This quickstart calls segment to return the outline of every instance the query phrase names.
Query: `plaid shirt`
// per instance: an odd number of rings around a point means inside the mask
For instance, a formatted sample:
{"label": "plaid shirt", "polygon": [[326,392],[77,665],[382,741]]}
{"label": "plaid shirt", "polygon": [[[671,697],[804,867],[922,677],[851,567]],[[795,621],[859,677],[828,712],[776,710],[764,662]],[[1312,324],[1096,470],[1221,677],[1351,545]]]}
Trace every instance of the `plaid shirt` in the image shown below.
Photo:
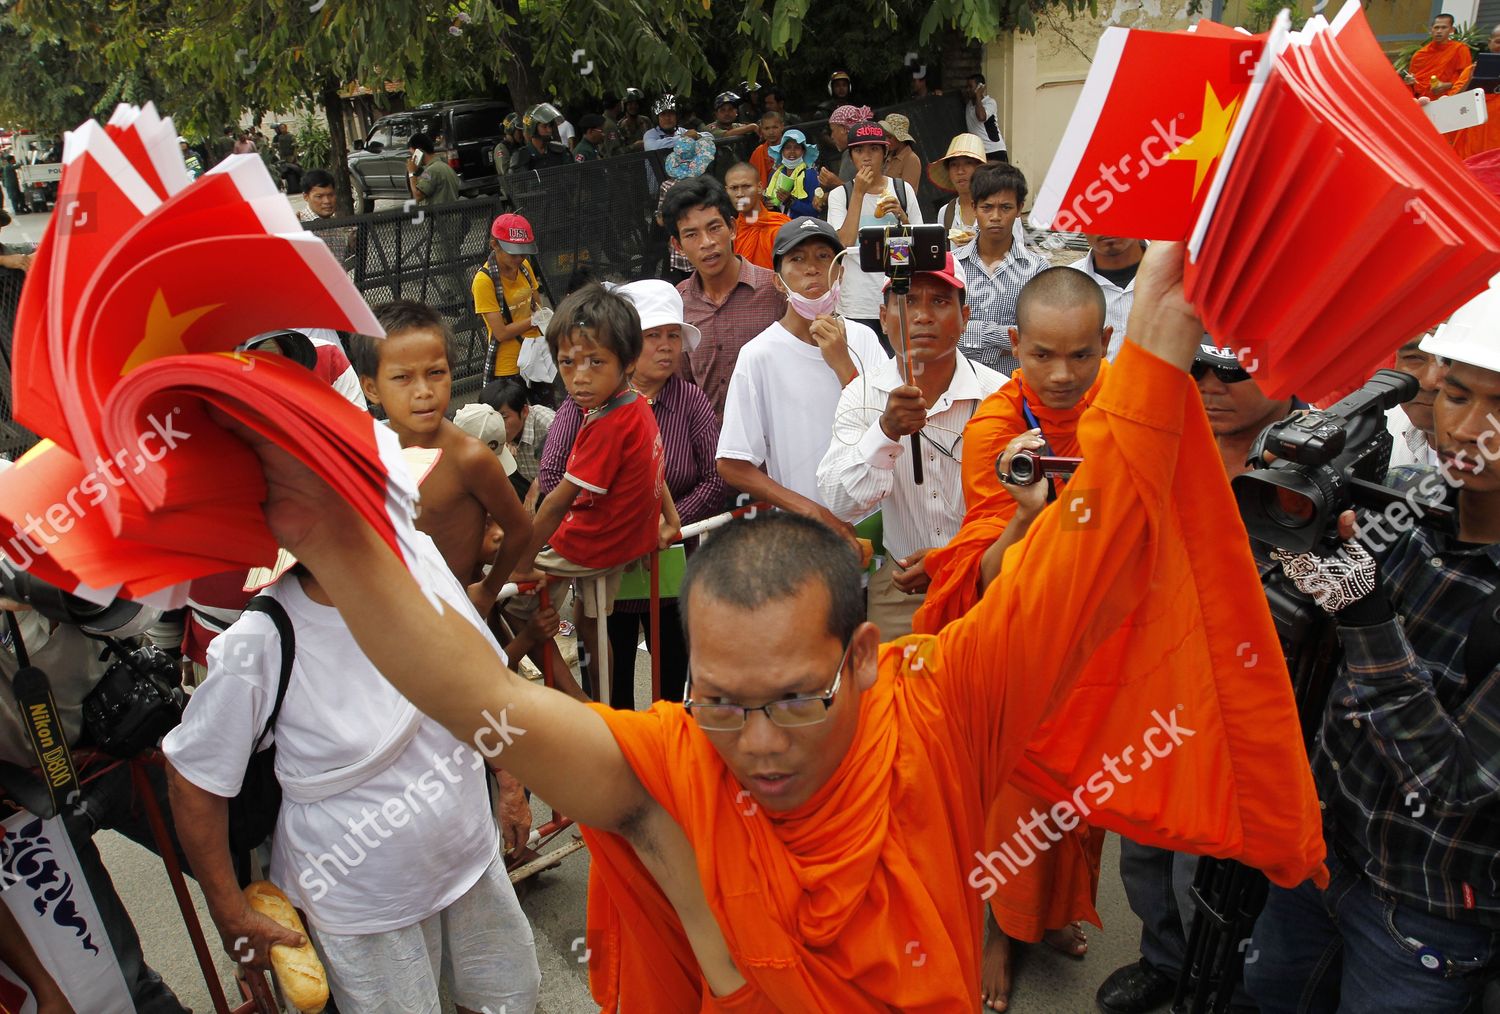
{"label": "plaid shirt", "polygon": [[1475,683],[1465,675],[1464,653],[1470,624],[1479,606],[1500,583],[1500,543],[1476,547],[1418,525],[1397,540],[1382,560],[1382,580],[1398,619],[1363,627],[1339,627],[1346,658],[1331,691],[1313,764],[1325,810],[1325,830],[1331,848],[1394,897],[1455,921],[1500,926],[1500,668]]}
{"label": "plaid shirt", "polygon": [[955,258],[962,262],[966,283],[966,300],[971,312],[970,320],[959,342],[959,348],[971,361],[980,363],[1008,377],[1020,366],[1011,347],[1008,329],[1016,325],[1016,305],[1018,296],[1024,284],[1049,265],[1045,258],[1015,242],[1004,259],[991,271],[980,258],[977,238],[955,252]]}
{"label": "plaid shirt", "polygon": [[736,285],[721,303],[714,303],[707,297],[697,272],[677,286],[684,303],[684,321],[701,329],[702,339],[698,346],[685,355],[681,376],[695,383],[707,396],[716,418],[722,423],[729,382],[741,348],[786,312],[786,297],[775,289],[773,273],[739,256],[740,270]]}
{"label": "plaid shirt", "polygon": [[517,440],[511,447],[517,466],[517,470],[525,479],[533,481],[537,479],[541,468],[541,460],[550,428],[554,422],[555,411],[545,406],[533,404],[529,407],[527,415]]}

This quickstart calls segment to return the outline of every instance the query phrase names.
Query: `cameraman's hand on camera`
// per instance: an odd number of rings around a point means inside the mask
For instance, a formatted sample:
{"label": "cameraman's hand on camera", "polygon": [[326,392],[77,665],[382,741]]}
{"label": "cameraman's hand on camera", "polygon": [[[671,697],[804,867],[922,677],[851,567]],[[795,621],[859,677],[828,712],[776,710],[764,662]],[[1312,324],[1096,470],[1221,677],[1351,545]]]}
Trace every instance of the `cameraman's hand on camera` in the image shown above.
{"label": "cameraman's hand on camera", "polygon": [[1195,310],[1185,297],[1183,292],[1185,243],[1164,241],[1151,243],[1140,265],[1135,283],[1135,296],[1126,332],[1130,341],[1186,372],[1190,368],[1204,332]]}
{"label": "cameraman's hand on camera", "polygon": [[[1016,501],[1018,506],[1018,519],[1029,521],[1037,516],[1046,505],[1047,499],[1048,483],[1044,478],[1025,486],[1002,481],[1004,487]],[[1032,429],[1012,439],[1000,456],[999,474],[1010,475],[1010,463],[1016,453],[1023,450],[1040,451],[1045,448],[1046,442],[1041,435],[1040,429]]]}
{"label": "cameraman's hand on camera", "polygon": [[823,314],[814,319],[810,327],[810,333],[817,344],[826,363],[837,374],[841,388],[857,377],[859,370],[849,351],[844,319],[835,315]]}
{"label": "cameraman's hand on camera", "polygon": [[1344,511],[1339,518],[1338,533],[1343,544],[1333,553],[1324,557],[1314,553],[1297,554],[1281,549],[1272,550],[1272,556],[1281,566],[1284,573],[1300,591],[1309,596],[1328,614],[1335,615],[1376,593],[1378,588],[1378,568],[1375,560],[1360,542],[1354,539],[1354,511]]}
{"label": "cameraman's hand on camera", "polygon": [[921,430],[926,422],[928,406],[919,389],[912,385],[907,384],[895,388],[888,397],[887,405],[879,421],[882,430],[888,438],[894,441]]}
{"label": "cameraman's hand on camera", "polygon": [[274,920],[254,910],[246,901],[239,909],[226,914],[213,914],[225,951],[250,973],[271,971],[270,957],[272,945],[299,947],[306,941],[302,935],[282,926]]}

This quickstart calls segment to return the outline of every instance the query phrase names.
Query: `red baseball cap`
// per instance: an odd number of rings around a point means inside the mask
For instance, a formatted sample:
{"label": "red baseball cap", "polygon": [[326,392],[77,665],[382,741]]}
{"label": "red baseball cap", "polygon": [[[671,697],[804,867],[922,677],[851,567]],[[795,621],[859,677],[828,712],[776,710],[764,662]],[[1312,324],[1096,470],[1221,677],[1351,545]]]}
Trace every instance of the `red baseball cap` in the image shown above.
{"label": "red baseball cap", "polygon": [[531,225],[522,215],[515,213],[508,213],[496,216],[491,227],[491,234],[505,252],[513,254],[536,254],[538,250]]}
{"label": "red baseball cap", "polygon": [[[962,290],[966,289],[966,281],[964,271],[951,252],[945,254],[945,265],[942,271],[926,271],[916,272],[914,277],[931,277],[942,281],[954,288]],[[891,282],[888,277],[882,291],[889,288]]]}

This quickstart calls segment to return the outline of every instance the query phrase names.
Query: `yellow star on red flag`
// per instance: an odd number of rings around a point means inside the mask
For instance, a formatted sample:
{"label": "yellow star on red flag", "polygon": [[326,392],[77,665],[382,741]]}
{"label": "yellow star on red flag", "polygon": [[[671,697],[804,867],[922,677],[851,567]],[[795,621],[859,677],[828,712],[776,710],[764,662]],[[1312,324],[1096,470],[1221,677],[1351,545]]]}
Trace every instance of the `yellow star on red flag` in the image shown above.
{"label": "yellow star on red flag", "polygon": [[1241,99],[1238,95],[1226,106],[1221,104],[1210,82],[1206,82],[1202,119],[1199,131],[1167,156],[1170,160],[1192,161],[1196,163],[1192,197],[1196,199],[1201,186],[1214,164],[1223,153]]}
{"label": "yellow star on red flag", "polygon": [[185,354],[189,351],[183,343],[183,336],[198,319],[223,305],[217,304],[202,306],[176,314],[170,311],[163,291],[159,288],[153,298],[147,315],[143,336],[120,370],[122,376],[145,363],[164,356]]}

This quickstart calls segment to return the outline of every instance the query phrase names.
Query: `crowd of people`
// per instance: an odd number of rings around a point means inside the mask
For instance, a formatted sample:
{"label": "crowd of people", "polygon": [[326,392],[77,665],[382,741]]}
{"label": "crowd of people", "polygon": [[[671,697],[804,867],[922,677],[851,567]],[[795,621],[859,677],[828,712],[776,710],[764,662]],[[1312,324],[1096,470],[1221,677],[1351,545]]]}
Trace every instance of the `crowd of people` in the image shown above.
{"label": "crowd of people", "polygon": [[[822,144],[797,131],[778,88],[717,94],[707,122],[631,88],[573,127],[550,105],[518,118],[497,164],[522,168],[670,147],[656,213],[674,257],[664,278],[580,278],[554,307],[542,292],[534,224],[513,211],[495,217],[469,292],[489,339],[483,390],[474,405],[453,405],[453,335],[439,311],[405,299],[377,308],[385,338],[285,332],[272,345],[387,419],[421,487],[420,557],[408,570],[282,452],[259,445],[286,554],[273,572],[201,581],[177,634],[159,618],[152,638],[185,654],[192,696],[162,747],[175,834],[227,950],[247,967],[265,969],[272,946],[304,941],[246,903],[227,813],[258,753],[274,741],[280,792],[268,874],[302,912],[341,1012],[436,1011],[443,986],[462,1012],[533,1010],[541,981],[532,933],[505,870],[528,846],[531,792],[584,825],[592,861],[588,935],[596,1000],[607,1008],[734,1009],[1021,1009],[1012,968],[1018,946],[1040,943],[1082,958],[1097,899],[1104,831],[1079,821],[983,897],[964,883],[969,861],[1050,803],[1005,778],[1077,667],[1149,591],[1143,545],[1156,536],[1187,414],[1206,417],[1211,475],[1245,473],[1257,434],[1308,406],[1272,396],[1198,322],[1182,293],[1182,247],[1093,234],[1082,259],[1056,265],[1022,227],[1030,184],[1009,156],[982,76],[964,86],[966,128],[924,169],[904,117],[874,118],[837,71],[815,113],[830,123]],[[1249,548],[1334,615],[1344,655],[1309,755],[1324,807],[1331,884],[1271,888],[1231,1003],[1236,1011],[1471,1011],[1500,967],[1500,656],[1475,670],[1470,636],[1500,591],[1500,510],[1487,442],[1500,396],[1500,289],[1393,357],[1420,393],[1391,414],[1393,481],[1408,488],[1462,451],[1480,466],[1443,472],[1458,519],[1454,534],[1414,525],[1371,555],[1351,539],[1323,558]],[[1105,1014],[1142,1014],[1168,1001],[1188,960],[1195,856],[1122,839],[1120,877],[1141,929],[1139,960],[1101,976],[1096,1001]],[[924,223],[916,191],[921,172],[952,197],[936,212],[951,249],[903,286],[861,258],[860,230]],[[1059,518],[1068,474],[1024,482],[1018,458],[1086,454],[1103,523],[1071,530]],[[50,650],[74,700],[101,678],[82,633],[24,616],[33,659]],[[141,1010],[183,1009],[147,965],[119,906],[113,940]],[[415,201],[456,198],[452,171],[417,134],[407,172]],[[682,527],[752,503],[761,514],[682,544]],[[333,177],[314,169],[303,176],[309,215],[332,214]],[[659,631],[646,622],[645,560],[664,559]],[[755,136],[755,155],[713,173],[715,139]],[[637,677],[641,641],[660,665],[660,706],[642,698]],[[1116,601],[1030,593],[1052,581],[1111,588]],[[70,832],[138,825],[125,805]],[[552,691],[517,675],[523,656],[554,677]],[[576,675],[557,648],[565,626],[578,638]],[[16,722],[0,694],[0,728]]]}

